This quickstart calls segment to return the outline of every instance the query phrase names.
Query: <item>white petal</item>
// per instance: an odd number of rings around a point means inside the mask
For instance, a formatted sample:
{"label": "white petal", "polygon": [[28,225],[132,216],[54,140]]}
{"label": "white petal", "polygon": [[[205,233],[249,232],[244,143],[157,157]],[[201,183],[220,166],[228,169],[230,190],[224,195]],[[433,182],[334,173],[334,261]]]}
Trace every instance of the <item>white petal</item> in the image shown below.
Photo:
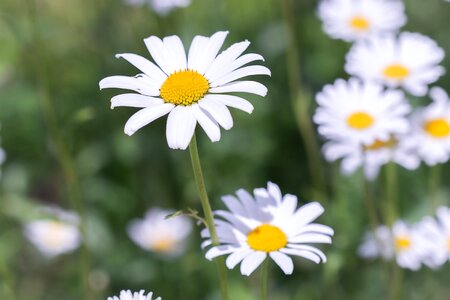
{"label": "white petal", "polygon": [[163,104],[157,104],[140,110],[133,115],[128,120],[125,125],[124,131],[126,134],[131,136],[133,134],[138,130],[156,119],[170,112],[174,106],[173,104],[165,103]]}
{"label": "white petal", "polygon": [[272,252],[268,254],[283,271],[286,275],[288,275],[292,274],[294,266],[293,265],[292,259],[285,254],[281,252],[275,251],[277,252]]}
{"label": "white petal", "polygon": [[188,55],[188,68],[190,69],[194,69],[194,66],[198,65],[198,61],[202,59],[202,55],[204,50],[205,49],[207,44],[208,44],[209,38],[202,36],[197,35],[199,36],[195,36],[191,44]]}
{"label": "white petal", "polygon": [[221,31],[223,32],[218,32],[214,34],[208,39],[207,43],[205,43],[203,51],[200,51],[201,57],[195,60],[195,63],[189,66],[191,69],[195,70],[201,74],[204,74],[216,57],[228,33],[227,31]]}
{"label": "white petal", "polygon": [[163,40],[165,47],[170,54],[174,63],[176,69],[174,71],[184,70],[187,69],[187,62],[185,50],[183,45],[179,37],[175,35],[167,37],[166,36]]}
{"label": "white petal", "polygon": [[229,73],[222,77],[212,82],[211,82],[210,86],[213,87],[221,86],[228,83],[236,80],[241,78],[253,75],[271,75],[271,73],[269,69],[263,66],[259,66],[255,65],[257,66],[250,66],[241,68]]}
{"label": "white petal", "polygon": [[124,76],[113,76],[107,77],[103,79],[99,82],[100,89],[111,88],[126,89],[133,90],[142,94],[153,96],[159,96],[159,91],[156,87],[156,83],[146,75],[139,75],[134,77]]}
{"label": "white petal", "polygon": [[116,107],[133,107],[142,108],[150,106],[157,104],[162,104],[165,102],[160,98],[156,98],[143,95],[139,94],[129,93],[128,94],[124,94],[118,95],[112,98],[111,101],[111,107],[112,109]]}
{"label": "white petal", "polygon": [[205,256],[208,260],[212,260],[213,258],[231,253],[236,252],[234,251],[239,251],[239,248],[233,247],[226,245],[220,245],[222,246],[211,247],[213,248],[209,249],[205,255]]}
{"label": "white petal", "polygon": [[286,248],[284,248],[280,250],[281,252],[292,255],[300,256],[310,260],[318,264],[318,263],[322,262],[321,261],[320,257],[313,253],[308,251],[302,250],[292,249]]}
{"label": "white petal", "polygon": [[232,128],[233,124],[233,120],[231,115],[228,109],[225,105],[218,101],[213,98],[209,98],[208,95],[198,102],[199,106],[205,111],[225,129],[227,130]]}
{"label": "white petal", "polygon": [[329,244],[333,243],[331,237],[325,235],[319,234],[308,233],[306,234],[302,234],[293,238],[290,238],[289,241],[291,243],[323,243]]}
{"label": "white petal", "polygon": [[319,256],[324,263],[328,260],[327,259],[324,253],[320,250],[314,247],[306,245],[288,244],[289,249],[290,248],[294,248],[295,249],[309,251]]}
{"label": "white petal", "polygon": [[218,87],[211,88],[210,91],[212,93],[220,93],[237,92],[241,92],[250,93],[262,96],[264,97],[267,93],[267,88],[263,85],[260,83],[253,81],[237,81]]}
{"label": "white petal", "polygon": [[192,111],[194,115],[198,122],[212,142],[216,142],[220,140],[221,135],[220,130],[220,128],[217,122],[212,118],[211,118],[201,110],[198,104],[194,104],[193,106],[192,104]]}
{"label": "white petal", "polygon": [[250,254],[243,259],[240,269],[241,269],[241,274],[244,275],[248,276],[263,262],[266,257],[267,256],[265,252],[263,252],[258,251]]}
{"label": "white petal", "polygon": [[251,114],[254,108],[252,104],[248,101],[240,97],[231,95],[215,95],[211,94],[207,96],[209,97],[207,98],[211,98],[215,99],[220,102],[229,107],[232,107],[246,112],[250,114]]}
{"label": "white petal", "polygon": [[232,269],[238,264],[247,256],[253,252],[251,249],[244,249],[246,250],[237,251],[229,255],[226,260],[226,266],[230,269]]}
{"label": "white petal", "polygon": [[227,73],[225,69],[240,55],[247,49],[250,44],[247,40],[242,42],[234,44],[217,56],[217,57],[208,69],[206,73],[205,72],[205,77],[211,82]]}
{"label": "white petal", "polygon": [[314,220],[324,212],[324,209],[320,203],[316,202],[311,202],[299,208],[295,214],[293,218],[296,222],[296,226],[301,227],[299,226],[305,225],[313,221]]}
{"label": "white petal", "polygon": [[166,136],[169,147],[173,149],[178,149],[185,150],[189,144],[191,140],[195,130],[196,124],[196,119],[193,114],[190,106],[176,106],[171,112],[168,117],[166,131]]}
{"label": "white petal", "polygon": [[143,40],[148,49],[151,55],[160,68],[168,75],[172,74],[176,69],[175,63],[171,60],[172,58],[161,39],[155,36],[151,36]]}
{"label": "white petal", "polygon": [[118,54],[117,53],[116,58],[123,58],[132,64],[151,78],[155,80],[160,84],[164,82],[167,77],[165,73],[161,71],[161,69],[147,59],[141,56],[135,54],[129,53],[125,53],[123,54]]}

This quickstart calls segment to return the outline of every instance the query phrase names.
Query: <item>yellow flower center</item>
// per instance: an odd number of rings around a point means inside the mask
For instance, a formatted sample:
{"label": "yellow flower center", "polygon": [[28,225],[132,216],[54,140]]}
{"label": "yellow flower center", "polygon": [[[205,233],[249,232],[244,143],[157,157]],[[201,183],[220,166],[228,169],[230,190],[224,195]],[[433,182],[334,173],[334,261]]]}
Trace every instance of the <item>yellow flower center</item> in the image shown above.
{"label": "yellow flower center", "polygon": [[169,252],[175,249],[176,245],[177,245],[177,241],[169,237],[162,237],[157,240],[153,242],[150,246],[151,249],[156,252],[160,252],[164,253],[165,252]]}
{"label": "yellow flower center", "polygon": [[268,252],[276,251],[286,246],[287,242],[287,237],[285,233],[277,227],[272,225],[264,224],[257,227],[248,234],[247,238],[247,242],[249,246],[253,249],[257,251],[261,251]]}
{"label": "yellow flower center", "polygon": [[400,80],[404,79],[410,74],[410,70],[408,68],[401,64],[392,64],[385,68],[383,72],[384,76],[390,79],[393,79]]}
{"label": "yellow flower center", "polygon": [[372,126],[375,120],[372,116],[364,112],[358,112],[351,114],[347,119],[347,124],[352,128],[358,130],[363,130],[368,128]]}
{"label": "yellow flower center", "polygon": [[359,31],[364,31],[368,29],[369,29],[370,24],[368,20],[365,18],[361,16],[354,16],[350,21],[350,26],[354,29],[358,30]]}
{"label": "yellow flower center", "polygon": [[393,148],[397,145],[397,141],[395,138],[391,137],[391,138],[385,141],[377,140],[375,140],[375,142],[369,145],[364,146],[364,150],[369,151],[373,151],[378,150],[384,148]]}
{"label": "yellow flower center", "polygon": [[446,119],[439,118],[439,119],[430,120],[426,122],[425,121],[424,127],[425,131],[430,135],[436,138],[443,138],[449,136],[450,132],[450,125]]}
{"label": "yellow flower center", "polygon": [[406,250],[410,248],[412,243],[411,242],[410,238],[406,236],[400,236],[395,238],[395,247],[397,251],[401,251]]}
{"label": "yellow flower center", "polygon": [[186,70],[178,71],[170,75],[163,83],[160,90],[160,95],[165,102],[174,104],[187,106],[197,102],[209,91],[209,82],[204,76],[197,72],[189,69]]}

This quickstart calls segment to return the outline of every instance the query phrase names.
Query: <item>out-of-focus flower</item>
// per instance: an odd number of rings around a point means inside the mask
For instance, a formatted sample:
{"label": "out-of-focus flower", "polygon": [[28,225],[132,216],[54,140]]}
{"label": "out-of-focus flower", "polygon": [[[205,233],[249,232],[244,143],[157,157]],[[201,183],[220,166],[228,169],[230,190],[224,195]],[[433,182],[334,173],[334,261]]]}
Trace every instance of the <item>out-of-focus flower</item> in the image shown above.
{"label": "out-of-focus flower", "polygon": [[0,149],[0,179],[2,174],[1,167],[2,165],[6,159],[6,155],[5,151],[1,148]]}
{"label": "out-of-focus flower", "polygon": [[[221,210],[214,212],[218,218],[215,219],[220,245],[211,247],[206,254],[206,258],[210,260],[218,256],[227,255],[226,264],[229,269],[233,269],[237,264],[241,263],[241,274],[249,276],[269,255],[282,270],[286,274],[292,274],[294,265],[289,255],[300,256],[317,263],[326,262],[326,257],[322,251],[308,244],[314,243],[331,243],[331,237],[334,233],[330,227],[312,222],[324,212],[324,208],[317,202],[307,204],[297,209],[297,197],[289,194],[283,196],[278,186],[269,182],[267,188],[254,189],[254,197],[242,188],[236,192],[237,198],[230,195],[222,197],[222,200],[230,211]],[[211,245],[209,232],[206,228],[202,233],[202,237],[207,239],[202,245],[203,247]]]}
{"label": "out-of-focus flower", "polygon": [[426,36],[416,33],[402,32],[398,37],[393,34],[389,34],[358,42],[352,47],[346,58],[345,70],[352,76],[356,76],[364,80],[375,81],[394,88],[401,87],[413,95],[418,96],[422,96],[426,94],[428,90],[428,85],[434,82],[445,73],[445,69],[439,65],[443,60],[445,53],[437,44],[434,40]]}
{"label": "out-of-focus flower", "polygon": [[183,253],[186,247],[186,239],[192,229],[192,224],[188,217],[182,216],[178,216],[167,219],[165,218],[174,212],[170,210],[165,210],[157,208],[149,209],[143,219],[133,220],[128,227],[128,233],[133,242],[145,250],[154,252],[166,255],[168,257],[172,257],[180,255]]}
{"label": "out-of-focus flower", "polygon": [[196,36],[193,40],[187,56],[183,44],[178,36],[172,36],[166,37],[162,40],[155,36],[151,36],[144,41],[157,66],[148,60],[136,54],[119,54],[115,57],[123,58],[144,72],[134,77],[122,76],[111,76],[100,81],[100,88],[116,88],[133,90],[139,93],[124,94],[116,96],[111,99],[111,107],[125,106],[142,108],[127,121],[124,130],[126,134],[131,135],[144,126],[158,118],[168,114],[166,133],[167,141],[170,148],[177,149],[186,149],[191,140],[198,122],[213,142],[220,140],[220,126],[227,130],[233,127],[233,119],[227,106],[236,108],[251,113],[254,107],[245,99],[227,93],[240,92],[249,93],[265,96],[268,89],[263,85],[254,81],[243,81],[239,79],[252,75],[270,75],[270,70],[263,66],[255,65],[242,67],[248,63],[264,59],[261,55],[251,53],[240,56],[251,43],[247,41],[234,44],[217,56],[228,32],[218,32],[210,37]]}
{"label": "out-of-focus flower", "polygon": [[386,260],[391,260],[394,258],[400,267],[416,271],[420,269],[423,263],[427,263],[429,255],[434,251],[435,247],[430,239],[423,235],[422,232],[418,226],[409,226],[402,221],[397,221],[391,229],[382,225],[374,234],[366,234],[363,244],[359,247],[359,253],[362,257],[373,258],[380,256]]}
{"label": "out-of-focus flower", "polygon": [[381,85],[371,82],[362,82],[354,78],[347,81],[340,79],[336,80],[333,85],[326,85],[321,92],[317,94],[316,98],[319,105],[314,116],[315,123],[319,125],[318,130],[320,134],[329,139],[336,140],[344,139],[362,143],[366,145],[371,145],[377,141],[386,141],[390,139],[393,134],[404,134],[409,130],[410,126],[406,114],[410,112],[411,108],[401,91],[391,90],[385,91]]}
{"label": "out-of-focus flower", "polygon": [[404,11],[404,6],[401,1],[391,0],[323,0],[319,5],[318,14],[323,23],[324,31],[333,38],[348,41],[352,41],[372,36],[386,33],[395,32],[406,23],[406,17]]}
{"label": "out-of-focus flower", "polygon": [[[449,259],[450,255],[449,240],[450,242],[450,234],[446,231],[444,226],[438,222],[432,216],[427,216],[422,219],[416,226],[419,233],[423,238],[428,240],[429,244],[433,246],[427,254],[423,259],[423,263],[428,266],[432,268],[437,268],[441,266]],[[440,209],[445,209],[444,207]]]}
{"label": "out-of-focus flower", "polygon": [[167,14],[172,10],[177,8],[186,7],[190,5],[191,4],[191,0],[125,0],[126,3],[132,5],[143,5],[147,4],[157,13],[161,15],[165,15]]}
{"label": "out-of-focus flower", "polygon": [[343,174],[349,175],[356,171],[359,167],[363,167],[365,177],[370,180],[374,180],[378,176],[380,168],[384,165],[392,161],[409,170],[415,170],[420,164],[420,160],[416,152],[416,147],[405,140],[403,136],[391,136],[387,141],[377,140],[371,144],[366,145],[349,140],[342,139],[328,142],[324,145],[323,150],[326,160],[331,161],[342,159],[341,168]]}
{"label": "out-of-focus flower", "polygon": [[49,214],[50,218],[35,220],[27,223],[24,228],[24,233],[28,240],[44,255],[48,257],[52,257],[71,252],[79,247],[81,240],[81,236],[79,230],[79,218],[75,213],[62,210],[58,208],[43,208],[45,213]]}
{"label": "out-of-focus flower", "polygon": [[[154,293],[150,292],[146,295],[144,290],[141,290],[139,293],[137,292],[132,293],[130,290],[122,290],[120,293],[119,298],[118,296],[108,297],[107,300],[152,300],[153,294]],[[160,297],[153,299],[156,300],[161,300],[161,297]]]}
{"label": "out-of-focus flower", "polygon": [[440,88],[435,87],[430,90],[430,95],[433,101],[431,104],[424,108],[418,109],[413,115],[411,119],[412,125],[412,133],[408,142],[412,145],[417,147],[417,153],[424,161],[428,165],[432,166],[438,164],[447,162],[450,157],[450,100],[446,92]]}

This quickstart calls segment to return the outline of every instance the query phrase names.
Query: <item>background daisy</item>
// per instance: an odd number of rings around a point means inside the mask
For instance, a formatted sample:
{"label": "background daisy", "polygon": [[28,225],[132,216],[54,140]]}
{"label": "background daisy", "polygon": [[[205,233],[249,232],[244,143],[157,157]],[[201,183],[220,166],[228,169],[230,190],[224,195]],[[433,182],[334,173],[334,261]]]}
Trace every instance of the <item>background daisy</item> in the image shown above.
{"label": "background daisy", "polygon": [[428,90],[428,85],[434,82],[445,73],[445,69],[439,65],[442,61],[445,55],[443,49],[440,48],[435,41],[428,37],[417,33],[403,32],[398,35],[398,37],[394,34],[389,34],[372,38],[368,40],[358,42],[351,49],[346,58],[345,71],[351,75],[366,80],[375,81],[386,85],[389,87],[401,87],[413,95],[418,96],[424,96]]}
{"label": "background daisy", "polygon": [[233,127],[233,120],[227,106],[236,108],[251,113],[254,107],[246,100],[240,97],[227,94],[231,92],[251,93],[262,96],[266,96],[267,88],[263,85],[254,81],[244,81],[238,80],[251,75],[270,75],[269,69],[260,65],[244,66],[251,62],[263,60],[262,56],[253,53],[242,55],[250,44],[247,40],[233,45],[218,55],[228,32],[218,32],[210,37],[197,36],[193,39],[187,56],[179,36],[168,36],[162,40],[155,36],[151,36],[144,41],[157,66],[148,60],[135,54],[118,54],[117,58],[123,58],[144,72],[134,77],[120,76],[111,76],[100,81],[100,88],[117,88],[133,90],[140,94],[122,94],[111,99],[111,107],[126,106],[142,108],[129,119],[125,126],[125,133],[131,135],[144,126],[158,118],[168,114],[166,133],[167,141],[170,148],[177,149],[186,149],[194,133],[197,121],[213,142],[220,140],[220,126],[227,130]]}
{"label": "background daisy", "polygon": [[340,39],[347,41],[352,41],[380,34],[394,32],[406,23],[406,17],[404,11],[404,6],[401,1],[391,0],[322,0],[319,5],[318,10],[318,14],[323,23],[323,30],[333,38]]}
{"label": "background daisy", "polygon": [[[216,212],[216,218],[217,231],[221,245],[211,247],[206,254],[206,258],[210,260],[218,256],[227,255],[226,264],[228,268],[232,269],[241,262],[240,270],[243,275],[249,275],[269,256],[282,269],[285,274],[292,274],[294,265],[289,255],[299,256],[317,263],[326,262],[326,257],[322,251],[308,244],[314,243],[331,243],[331,237],[334,233],[330,227],[312,222],[324,212],[323,207],[316,201],[297,208],[297,197],[288,194],[283,196],[278,186],[269,182],[266,189],[256,189],[253,196],[243,189],[236,191],[236,197],[229,195],[222,198],[229,211],[220,210]],[[202,231],[202,237],[209,238],[209,233],[206,229]],[[209,239],[202,246],[210,245]]]}
{"label": "background daisy", "polygon": [[[122,290],[119,296],[108,297],[108,299],[106,300],[152,300],[153,294],[154,293],[150,292],[146,295],[144,289],[139,292],[134,292],[134,293],[129,290]],[[161,297],[160,297],[153,299],[156,300],[161,300]]]}
{"label": "background daisy", "polygon": [[125,0],[126,3],[132,5],[142,5],[147,4],[152,7],[153,10],[159,14],[164,15],[168,14],[171,10],[178,8],[185,7],[189,6],[191,4],[191,0]]}

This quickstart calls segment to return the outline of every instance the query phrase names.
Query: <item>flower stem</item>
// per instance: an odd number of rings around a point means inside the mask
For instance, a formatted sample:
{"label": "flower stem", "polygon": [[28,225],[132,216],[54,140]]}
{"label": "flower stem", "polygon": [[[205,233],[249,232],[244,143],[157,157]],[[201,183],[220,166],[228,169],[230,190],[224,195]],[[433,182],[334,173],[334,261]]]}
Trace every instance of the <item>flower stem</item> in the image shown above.
{"label": "flower stem", "polygon": [[385,192],[386,193],[385,198],[385,216],[387,225],[391,227],[397,219],[397,195],[398,190],[397,183],[397,174],[396,165],[391,162],[386,165],[386,169],[385,177],[386,181]]}
{"label": "flower stem", "polygon": [[267,300],[268,288],[268,282],[269,260],[270,259],[266,258],[261,268],[261,274],[260,272],[261,279],[260,277],[261,283],[261,300]]}
{"label": "flower stem", "polygon": [[[203,211],[205,216],[205,220],[206,224],[211,236],[211,240],[213,245],[219,245],[219,240],[214,222],[213,215],[205,185],[204,179],[201,166],[196,139],[195,132],[189,145],[189,149],[195,180],[197,187]],[[228,300],[227,277],[226,270],[224,261],[225,260],[221,257],[214,259],[217,265],[219,277],[222,300]]]}
{"label": "flower stem", "polygon": [[320,156],[320,149],[317,140],[315,130],[310,117],[311,97],[307,91],[303,88],[301,84],[300,63],[299,50],[296,32],[296,26],[295,9],[293,0],[281,0],[282,5],[283,17],[288,38],[288,44],[286,56],[286,65],[292,106],[294,110],[296,123],[301,136],[303,140],[308,159],[309,172],[313,182],[314,188],[314,195],[318,200],[325,201],[326,197],[322,196],[325,192],[325,186],[322,168],[322,160]]}
{"label": "flower stem", "polygon": [[[39,28],[37,5],[35,0],[27,0],[27,8],[29,13],[30,29],[34,47],[34,57],[36,82],[39,93],[39,102],[41,110],[49,132],[50,137],[54,145],[57,159],[62,171],[67,188],[68,197],[72,207],[79,215],[80,219],[80,231],[82,236],[86,238],[86,231],[81,189],[78,180],[73,160],[58,123],[56,111],[51,97],[50,88],[50,83],[46,65],[47,59],[45,54],[44,43],[41,39]],[[85,242],[81,247],[79,270],[79,276],[80,292],[83,296],[82,298],[88,300],[93,299],[88,283],[88,275],[90,267],[90,256]]]}
{"label": "flower stem", "polygon": [[364,175],[363,177],[364,195],[364,200],[368,216],[371,231],[375,234],[375,232],[379,225],[379,222],[375,205],[374,205],[372,196],[373,190],[371,184]]}
{"label": "flower stem", "polygon": [[442,176],[441,172],[442,170],[440,165],[433,166],[435,167],[430,168],[429,182],[430,196],[430,200],[431,213],[435,214],[434,213],[435,211],[439,205],[439,197],[441,181],[441,176]]}

